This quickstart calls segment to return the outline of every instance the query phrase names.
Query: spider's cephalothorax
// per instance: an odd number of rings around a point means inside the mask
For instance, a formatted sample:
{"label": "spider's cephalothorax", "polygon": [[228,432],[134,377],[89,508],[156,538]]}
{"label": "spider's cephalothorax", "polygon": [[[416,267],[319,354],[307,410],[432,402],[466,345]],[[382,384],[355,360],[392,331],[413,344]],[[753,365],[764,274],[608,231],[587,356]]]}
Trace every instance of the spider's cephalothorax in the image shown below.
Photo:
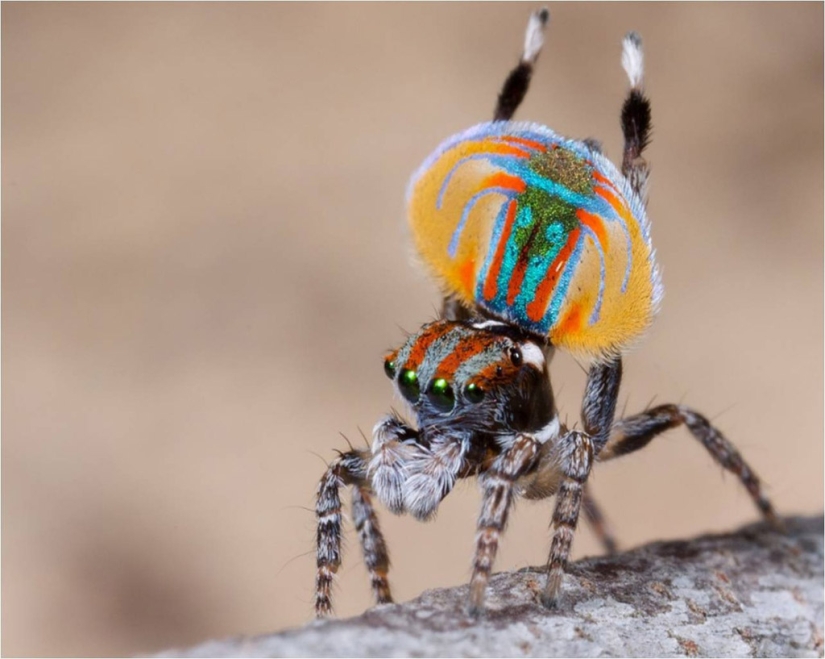
{"label": "spider's cephalothorax", "polygon": [[[330,587],[341,560],[341,486],[352,486],[352,513],[378,604],[392,601],[387,576],[389,558],[371,500],[374,495],[392,512],[428,520],[459,478],[478,476],[483,495],[470,588],[470,611],[482,612],[485,589],[512,504],[518,495],[536,500],[555,495],[554,530],[542,603],[555,606],[581,508],[609,552],[616,546],[585,486],[593,464],[634,452],[666,430],[683,424],[720,465],[737,476],[767,520],[778,523],[758,478],[733,445],[699,413],[682,405],[664,404],[618,420],[614,419],[622,369],[621,355],[650,325],[661,301],[662,287],[645,210],[646,162],[642,155],[650,136],[650,105],[642,91],[643,58],[640,38],[633,32],[624,39],[622,61],[631,85],[620,116],[625,140],[621,173],[605,158],[595,140],[571,141],[538,124],[509,122],[525,94],[541,47],[548,14],[545,9],[530,17],[522,59],[504,83],[492,123],[480,124],[443,142],[413,175],[408,191],[409,225],[420,258],[440,283],[444,294],[443,319],[426,325],[385,359],[385,371],[414,414],[414,426],[392,413],[375,426],[371,450],[349,450],[330,464],[316,494],[317,542],[316,615],[331,612]],[[567,350],[591,362],[581,412],[582,430],[569,430],[558,421],[546,361],[556,347]]]}

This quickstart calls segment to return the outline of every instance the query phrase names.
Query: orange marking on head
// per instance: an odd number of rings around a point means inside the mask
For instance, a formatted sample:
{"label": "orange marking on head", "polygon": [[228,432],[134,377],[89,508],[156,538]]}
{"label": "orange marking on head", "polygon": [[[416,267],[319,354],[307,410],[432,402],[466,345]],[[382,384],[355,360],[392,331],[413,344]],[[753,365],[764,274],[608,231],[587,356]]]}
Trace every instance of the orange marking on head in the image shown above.
{"label": "orange marking on head", "polygon": [[590,228],[596,235],[602,248],[603,252],[607,253],[609,239],[602,218],[596,215],[589,213],[581,208],[577,210],[576,215],[581,224]]}
{"label": "orange marking on head", "polygon": [[423,360],[429,347],[439,338],[447,334],[454,327],[454,323],[435,323],[427,332],[423,333],[413,347],[411,351],[406,364],[400,366],[404,368],[409,368],[415,371]]}
{"label": "orange marking on head", "polygon": [[506,247],[515,218],[517,206],[516,200],[510,200],[505,223],[498,245],[485,282],[483,292],[485,299],[491,300],[495,297],[497,290],[497,281]]}
{"label": "orange marking on head", "polygon": [[473,335],[463,338],[448,356],[444,358],[438,366],[434,375],[433,379],[441,377],[451,380],[459,366],[472,357],[480,353],[488,347],[493,341],[493,337],[486,337],[482,335],[474,333]]}
{"label": "orange marking on head", "polygon": [[545,314],[549,299],[564,268],[581,234],[581,229],[576,227],[569,235],[566,243],[548,269],[547,273],[537,288],[534,298],[526,307],[528,317],[535,322],[539,322]]}

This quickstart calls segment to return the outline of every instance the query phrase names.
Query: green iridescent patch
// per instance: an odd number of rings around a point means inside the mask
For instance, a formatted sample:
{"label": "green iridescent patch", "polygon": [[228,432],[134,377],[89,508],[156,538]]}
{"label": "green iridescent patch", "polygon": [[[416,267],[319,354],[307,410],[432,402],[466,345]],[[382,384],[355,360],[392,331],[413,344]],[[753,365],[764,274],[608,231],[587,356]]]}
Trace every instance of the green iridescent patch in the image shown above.
{"label": "green iridescent patch", "polygon": [[575,193],[583,195],[590,195],[593,191],[593,186],[591,169],[584,160],[569,150],[562,148],[555,148],[536,155],[530,159],[529,165],[532,170],[543,177],[562,185]]}

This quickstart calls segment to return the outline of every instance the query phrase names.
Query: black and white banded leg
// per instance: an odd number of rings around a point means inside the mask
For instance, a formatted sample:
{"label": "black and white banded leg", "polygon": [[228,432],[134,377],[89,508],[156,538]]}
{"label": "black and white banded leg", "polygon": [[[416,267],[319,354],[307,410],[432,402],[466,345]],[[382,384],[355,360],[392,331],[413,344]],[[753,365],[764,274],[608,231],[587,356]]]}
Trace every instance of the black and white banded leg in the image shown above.
{"label": "black and white banded leg", "polygon": [[598,461],[605,461],[632,453],[647,446],[653,438],[672,428],[684,424],[691,433],[706,449],[717,463],[737,476],[750,495],[756,506],[767,521],[779,528],[780,522],[771,503],[764,492],[760,479],[732,443],[703,416],[690,408],[680,405],[664,404],[635,415],[621,419],[614,424],[609,442],[604,447],[598,456]]}
{"label": "black and white banded leg", "polygon": [[373,591],[377,604],[393,602],[388,581],[389,558],[385,542],[371,501],[369,484],[366,480],[367,465],[365,453],[353,450],[342,454],[330,464],[319,484],[316,503],[317,530],[316,543],[317,569],[315,591],[315,611],[317,618],[331,615],[331,589],[334,577],[341,564],[342,510],[340,488],[347,485],[352,486],[352,515],[359,537],[366,565],[370,574]]}
{"label": "black and white banded leg", "polygon": [[608,440],[615,412],[622,371],[621,359],[609,362],[596,364],[589,371],[582,408],[582,417],[585,433],[571,431],[560,439],[559,454],[563,477],[556,495],[556,503],[553,516],[554,533],[548,564],[548,580],[542,596],[542,602],[548,609],[556,605],[560,591],[563,575],[566,568],[583,498],[584,486],[591,470],[594,457]]}
{"label": "black and white banded leg", "polygon": [[482,506],[477,525],[476,547],[473,563],[473,571],[470,583],[470,595],[469,610],[472,615],[482,614],[486,588],[498,549],[499,539],[506,527],[510,511],[516,495],[515,482],[535,468],[542,444],[528,434],[517,437],[513,444],[499,455],[489,469],[478,477],[483,493]]}

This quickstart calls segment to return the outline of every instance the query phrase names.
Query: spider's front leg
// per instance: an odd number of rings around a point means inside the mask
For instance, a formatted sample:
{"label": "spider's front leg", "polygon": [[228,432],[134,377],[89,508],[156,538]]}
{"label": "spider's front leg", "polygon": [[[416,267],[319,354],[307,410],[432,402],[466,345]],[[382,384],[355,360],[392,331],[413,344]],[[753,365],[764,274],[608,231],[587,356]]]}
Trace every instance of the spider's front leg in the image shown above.
{"label": "spider's front leg", "polygon": [[483,605],[486,588],[497,552],[500,536],[506,526],[511,508],[516,495],[516,481],[537,466],[542,443],[529,435],[525,434],[516,437],[512,445],[499,455],[488,470],[483,473],[479,478],[483,493],[482,507],[477,526],[476,548],[473,564],[473,572],[470,584],[470,612],[473,616],[483,613]]}
{"label": "spider's front leg", "polygon": [[341,564],[341,538],[342,508],[339,489],[346,484],[352,486],[352,513],[355,527],[358,533],[366,565],[370,574],[373,591],[377,604],[393,602],[388,581],[389,558],[385,542],[372,504],[370,487],[367,478],[367,453],[353,450],[342,454],[330,464],[319,484],[316,505],[317,530],[316,541],[317,567],[315,594],[315,612],[317,617],[329,616],[332,611],[330,592],[334,576]]}
{"label": "spider's front leg", "polygon": [[583,498],[584,489],[594,458],[608,440],[615,412],[622,371],[621,359],[617,359],[611,362],[593,365],[589,372],[582,408],[582,416],[585,432],[570,431],[561,438],[559,446],[560,464],[562,479],[556,494],[556,503],[553,516],[554,534],[548,564],[548,580],[542,596],[542,603],[550,609],[557,604],[564,572],[566,568]]}

